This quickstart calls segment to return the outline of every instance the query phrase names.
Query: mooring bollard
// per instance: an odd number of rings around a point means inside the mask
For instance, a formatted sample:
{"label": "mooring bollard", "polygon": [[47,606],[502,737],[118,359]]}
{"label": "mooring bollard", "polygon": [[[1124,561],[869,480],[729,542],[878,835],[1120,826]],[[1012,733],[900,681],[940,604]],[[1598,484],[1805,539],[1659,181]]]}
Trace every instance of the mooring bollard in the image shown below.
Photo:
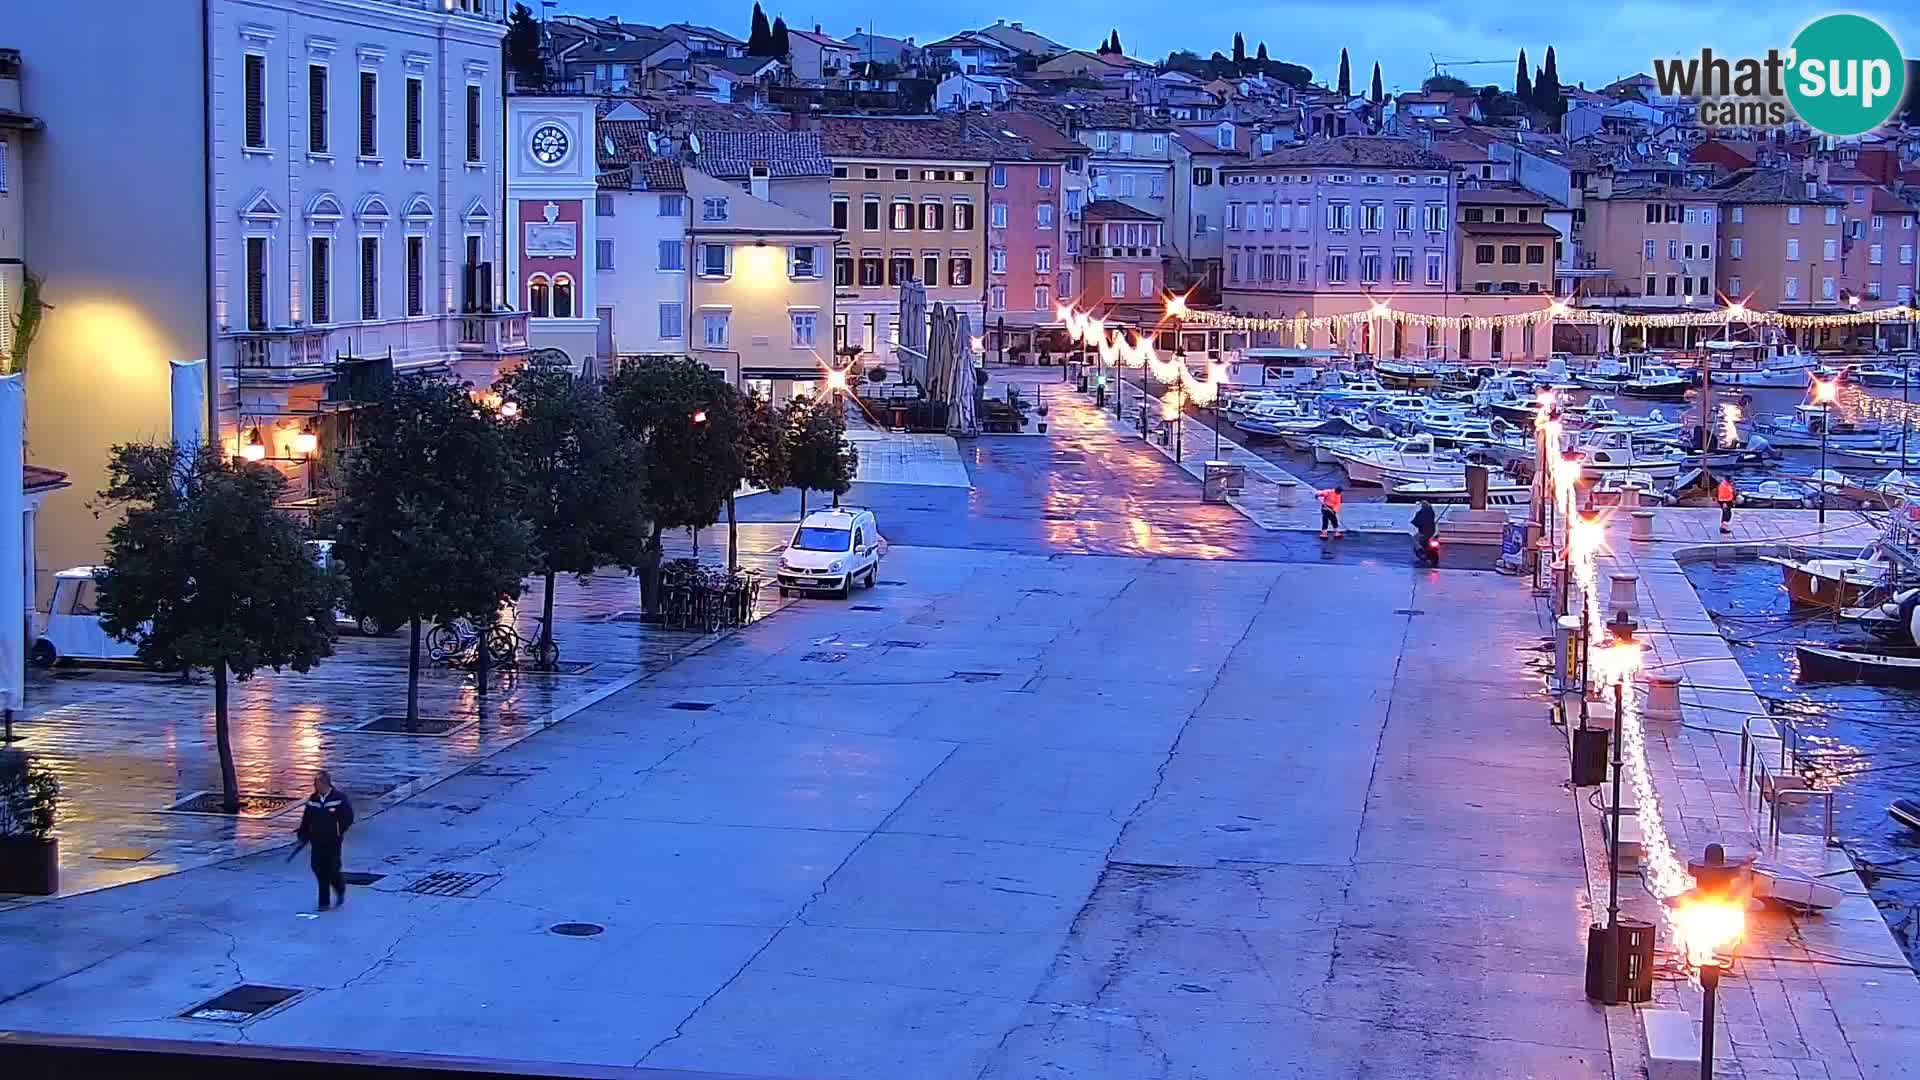
{"label": "mooring bollard", "polygon": [[1638,576],[1634,573],[1611,573],[1610,578],[1610,588],[1609,609],[1611,618],[1623,612],[1629,615],[1638,614],[1637,593]]}
{"label": "mooring bollard", "polygon": [[1631,512],[1631,527],[1630,538],[1634,541],[1644,542],[1653,540],[1654,512],[1649,510],[1636,510]]}
{"label": "mooring bollard", "polygon": [[1648,697],[1644,715],[1649,721],[1678,722],[1683,718],[1678,693],[1680,682],[1680,676],[1661,672],[1649,672],[1646,677],[1648,688]]}
{"label": "mooring bollard", "polygon": [[1275,489],[1275,502],[1277,506],[1282,508],[1291,507],[1297,504],[1300,485],[1297,481],[1290,479],[1278,479],[1273,482]]}

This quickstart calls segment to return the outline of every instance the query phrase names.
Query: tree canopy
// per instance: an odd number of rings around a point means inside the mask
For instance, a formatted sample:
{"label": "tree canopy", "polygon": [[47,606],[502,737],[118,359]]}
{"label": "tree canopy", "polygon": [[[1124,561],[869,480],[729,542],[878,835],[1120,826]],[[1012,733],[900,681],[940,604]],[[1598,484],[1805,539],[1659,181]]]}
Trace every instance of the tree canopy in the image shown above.
{"label": "tree canopy", "polygon": [[772,56],[772,35],[768,20],[761,6],[756,0],[753,9],[750,22],[750,31],[747,43],[747,56]]}
{"label": "tree canopy", "polygon": [[541,37],[540,26],[525,3],[515,3],[509,19],[504,44],[506,63],[523,85],[538,86],[545,82],[544,66],[541,55]]}
{"label": "tree canopy", "polygon": [[335,554],[343,562],[356,604],[388,625],[411,624],[407,718],[416,719],[422,621],[451,622],[462,617],[482,626],[492,625],[501,606],[521,595],[523,577],[532,568],[533,534],[516,489],[515,460],[498,415],[475,399],[468,385],[444,374],[423,374],[394,378],[377,400],[357,411],[357,442],[347,459],[343,487],[330,519],[338,537]]}
{"label": "tree canopy", "polygon": [[790,484],[801,489],[801,508],[804,515],[807,490],[828,491],[837,497],[850,489],[858,461],[857,451],[845,440],[846,425],[841,406],[829,397],[797,397],[787,404],[784,415],[786,429],[787,479]]}
{"label": "tree canopy", "polygon": [[276,468],[225,457],[215,446],[187,448],[166,444],[130,444],[112,449],[107,488],[99,493],[101,502],[125,512],[108,533],[103,572],[98,579],[98,606],[103,630],[134,643],[140,660],[169,669],[208,668],[214,682],[214,723],[226,810],[237,812],[239,797],[228,726],[227,677],[244,682],[262,667],[306,672],[331,653],[334,607],[328,580],[305,545],[305,530],[275,507],[287,484]]}
{"label": "tree canopy", "polygon": [[1247,58],[1245,44],[1243,36],[1240,32],[1236,31],[1233,38],[1232,49],[1232,60],[1236,66],[1245,64]]}
{"label": "tree canopy", "polygon": [[1384,102],[1384,92],[1381,69],[1377,60],[1373,66],[1369,96],[1370,102],[1377,108]]}
{"label": "tree canopy", "polygon": [[1340,54],[1336,92],[1343,97],[1350,97],[1352,93],[1349,56],[1347,49],[1343,47]]}
{"label": "tree canopy", "polygon": [[783,17],[775,17],[770,33],[769,55],[786,61],[790,56],[791,48],[788,28]]}
{"label": "tree canopy", "polygon": [[1422,82],[1422,91],[1429,93],[1447,93],[1459,95],[1471,95],[1475,93],[1472,87],[1462,79],[1448,75],[1433,75]]}

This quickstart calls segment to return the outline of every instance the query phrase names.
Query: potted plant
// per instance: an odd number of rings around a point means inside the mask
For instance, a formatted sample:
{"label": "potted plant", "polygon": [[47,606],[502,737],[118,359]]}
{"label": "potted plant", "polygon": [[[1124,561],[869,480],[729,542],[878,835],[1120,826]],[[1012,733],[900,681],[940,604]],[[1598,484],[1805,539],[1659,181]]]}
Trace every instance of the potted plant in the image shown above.
{"label": "potted plant", "polygon": [[58,886],[58,843],[53,832],[59,788],[53,773],[32,762],[24,753],[11,751],[0,753],[0,892],[44,896],[56,893]]}
{"label": "potted plant", "polygon": [[1039,417],[1038,424],[1038,433],[1045,435],[1048,431],[1048,420],[1049,406],[1043,402],[1037,406],[1037,412]]}

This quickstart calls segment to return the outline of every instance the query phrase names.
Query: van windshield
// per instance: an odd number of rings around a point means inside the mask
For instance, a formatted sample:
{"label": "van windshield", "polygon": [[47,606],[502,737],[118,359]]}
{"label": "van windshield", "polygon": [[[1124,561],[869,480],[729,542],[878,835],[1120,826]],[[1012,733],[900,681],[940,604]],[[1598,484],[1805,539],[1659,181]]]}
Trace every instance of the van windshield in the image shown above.
{"label": "van windshield", "polygon": [[790,546],[798,550],[839,552],[851,550],[851,530],[814,527],[801,527],[795,534]]}

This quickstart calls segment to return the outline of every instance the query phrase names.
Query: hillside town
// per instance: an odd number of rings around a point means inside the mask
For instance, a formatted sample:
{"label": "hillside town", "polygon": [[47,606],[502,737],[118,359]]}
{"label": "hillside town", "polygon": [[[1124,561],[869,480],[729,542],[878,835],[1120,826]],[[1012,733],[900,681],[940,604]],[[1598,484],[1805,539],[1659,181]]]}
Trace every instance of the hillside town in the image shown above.
{"label": "hillside town", "polygon": [[732,9],[578,0],[226,0],[121,6],[109,19],[21,0],[0,21],[0,478],[0,670],[0,1074],[230,1077],[1203,1078],[1920,1080],[1920,797],[1911,742],[1920,684],[1920,261],[1920,68],[1873,13],[1751,17],[1772,51],[1730,59],[1676,30],[1669,59],[1582,56],[1620,13],[1567,12],[1564,41],[1520,39],[1545,17],[1500,0],[1473,18],[1433,15],[1418,68],[1259,14],[1216,43],[1169,12],[1161,41],[1050,16],[928,10],[820,22],[772,0]]}

